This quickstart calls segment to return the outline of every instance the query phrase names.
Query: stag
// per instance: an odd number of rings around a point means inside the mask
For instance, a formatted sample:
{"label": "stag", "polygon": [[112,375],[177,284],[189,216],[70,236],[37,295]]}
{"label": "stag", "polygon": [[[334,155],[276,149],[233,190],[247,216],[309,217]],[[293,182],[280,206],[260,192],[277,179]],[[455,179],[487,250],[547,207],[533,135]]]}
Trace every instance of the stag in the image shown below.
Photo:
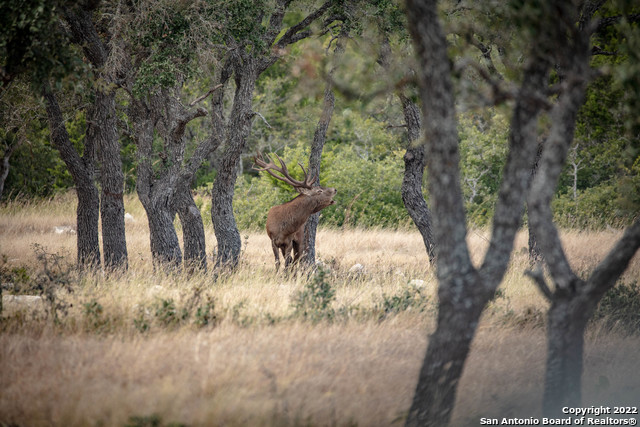
{"label": "stag", "polygon": [[[255,164],[253,168],[259,171],[265,171],[277,179],[289,184],[300,194],[288,202],[271,208],[267,215],[266,228],[268,236],[271,240],[277,271],[280,265],[280,259],[278,250],[280,250],[285,261],[285,268],[292,264],[296,264],[302,256],[304,245],[304,231],[308,218],[313,214],[336,202],[332,199],[338,191],[334,188],[327,188],[320,186],[313,187],[316,178],[309,178],[303,166],[299,164],[304,174],[304,180],[300,181],[291,177],[284,161],[276,154],[280,167],[276,166],[268,155],[269,163],[265,161],[261,153],[257,153],[254,159]],[[291,254],[293,250],[293,258]]]}

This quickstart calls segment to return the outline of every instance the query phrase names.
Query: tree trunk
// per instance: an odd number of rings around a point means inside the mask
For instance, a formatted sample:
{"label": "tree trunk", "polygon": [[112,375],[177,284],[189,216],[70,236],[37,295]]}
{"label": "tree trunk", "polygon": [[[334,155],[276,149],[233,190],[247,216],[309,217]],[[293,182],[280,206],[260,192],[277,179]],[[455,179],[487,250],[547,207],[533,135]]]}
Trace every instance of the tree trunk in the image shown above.
{"label": "tree trunk", "polygon": [[236,88],[233,105],[226,134],[226,146],[217,176],[212,189],[212,202],[211,215],[218,246],[217,250],[216,267],[224,267],[235,268],[238,263],[241,249],[241,240],[233,212],[233,199],[239,161],[251,131],[253,91],[258,74],[255,59],[245,54],[245,63],[236,65],[235,72]]}
{"label": "tree trunk", "polygon": [[431,337],[406,424],[413,426],[444,426],[449,423],[458,383],[482,310],[493,296],[507,269],[515,237],[522,219],[526,190],[530,182],[530,173],[534,158],[538,114],[543,104],[537,101],[539,92],[545,86],[548,64],[534,56],[525,71],[514,109],[509,140],[509,150],[494,214],[491,241],[481,267],[477,271],[472,265],[466,240],[467,231],[464,205],[460,179],[457,125],[451,77],[451,63],[447,54],[447,42],[439,22],[436,1],[407,0],[407,12],[410,32],[413,39],[418,63],[417,71],[423,108],[422,122],[424,127],[425,151],[434,224],[433,228],[436,245],[436,263],[439,286],[439,304],[437,329]]}
{"label": "tree trunk", "polygon": [[[155,179],[152,165],[154,122],[153,113],[143,101],[132,100],[129,113],[134,126],[134,130],[136,138],[138,166],[137,173],[136,190],[147,215],[150,234],[150,246],[153,260],[155,264],[165,264],[170,268],[179,267],[182,261],[182,256],[176,231],[173,222],[176,207],[172,204],[178,177],[174,174],[165,172],[162,179]],[[153,98],[151,103],[156,102]]]}
{"label": "tree trunk", "polygon": [[[316,127],[310,153],[308,169],[309,177],[316,178],[316,185],[320,185],[320,180],[319,175],[323,149],[326,141],[326,134],[332,118],[335,105],[335,97],[333,89],[332,77],[336,68],[334,64],[329,71],[324,94],[322,113]],[[320,212],[310,215],[305,227],[305,236],[304,251],[302,260],[306,265],[311,266],[315,265],[315,245],[317,229],[319,221]],[[338,62],[344,51],[344,40],[349,33],[343,28],[336,42],[333,57],[334,62]]]}
{"label": "tree trunk", "polygon": [[71,142],[67,132],[59,105],[48,84],[45,84],[43,90],[51,133],[51,139],[52,143],[60,153],[61,157],[67,166],[72,176],[76,189],[78,201],[77,212],[77,258],[79,267],[97,267],[101,264],[98,231],[99,203],[98,191],[94,183],[94,164],[95,148],[89,138],[87,141],[82,158],[78,153]]}
{"label": "tree trunk", "polygon": [[408,144],[404,158],[405,168],[402,186],[402,200],[411,218],[421,234],[431,264],[435,261],[435,245],[432,228],[431,213],[422,193],[423,174],[426,163],[424,144],[420,143],[420,134],[421,128],[420,111],[416,104],[409,100],[406,96],[399,94],[407,127]]}
{"label": "tree trunk", "polygon": [[[421,138],[421,112],[418,106],[398,90],[397,95],[402,105],[407,131],[407,148],[404,158],[405,167],[401,191],[403,202],[407,211],[421,234],[430,262],[435,263],[435,243],[432,228],[431,213],[422,193],[422,184],[424,171],[426,164],[425,147]],[[389,70],[392,53],[390,44],[386,33],[382,42],[379,62],[385,70]]]}
{"label": "tree trunk", "polygon": [[88,114],[87,139],[92,139],[91,145],[95,145],[100,166],[101,199],[100,212],[102,223],[103,255],[105,268],[110,269],[127,268],[128,262],[124,217],[124,203],[123,198],[124,178],[120,153],[120,146],[116,120],[115,91],[107,86],[113,82],[104,69],[108,56],[108,48],[102,40],[95,27],[89,10],[74,10],[64,9],[63,12],[75,42],[81,45],[86,56],[98,72],[99,78],[104,80],[105,85],[98,85],[95,94],[95,101]]}
{"label": "tree trunk", "polygon": [[[327,130],[333,114],[335,103],[335,96],[333,92],[332,85],[328,80],[324,94],[323,109],[314,134],[309,161],[308,171],[309,177],[316,178],[316,185],[319,185],[319,176],[322,153],[326,139]],[[315,264],[315,244],[317,228],[319,222],[320,212],[310,215],[307,221],[305,228],[305,240],[303,256],[302,260],[306,265],[311,266]]]}
{"label": "tree trunk", "polygon": [[184,264],[188,271],[201,270],[206,271],[207,267],[205,233],[201,214],[196,204],[189,188],[183,188],[179,185],[175,196],[176,209],[182,225],[183,234]]}
{"label": "tree trunk", "polygon": [[547,328],[548,345],[543,404],[543,414],[548,417],[562,417],[562,407],[579,407],[581,403],[581,379],[583,363],[584,331],[592,310],[586,315],[582,305],[572,302],[572,298],[558,298],[553,301],[548,312],[548,323]]}
{"label": "tree trunk", "polygon": [[451,291],[455,289],[478,289],[482,287],[481,279],[474,270],[469,270],[467,274],[458,274],[448,283],[441,281],[439,294],[440,304],[437,327],[434,333],[430,336],[428,345],[418,379],[411,407],[406,422],[406,426],[444,426],[448,425],[454,407],[458,383],[470,350],[480,316],[488,298],[479,294],[467,296],[463,299],[456,299]]}
{"label": "tree trunk", "polygon": [[128,260],[125,231],[123,190],[124,180],[120,155],[120,147],[116,125],[115,98],[115,93],[105,93],[98,90],[96,94],[96,101],[90,113],[90,123],[87,132],[87,138],[95,138],[100,166],[100,180],[102,189],[100,211],[102,223],[102,232],[104,263],[106,269],[127,268]]}
{"label": "tree trunk", "polygon": [[147,214],[150,232],[150,244],[152,256],[156,264],[164,267],[173,268],[180,268],[182,261],[182,253],[179,245],[179,241],[173,221],[175,217],[175,213],[168,203],[170,197],[157,197],[153,204],[149,207],[145,206]]}

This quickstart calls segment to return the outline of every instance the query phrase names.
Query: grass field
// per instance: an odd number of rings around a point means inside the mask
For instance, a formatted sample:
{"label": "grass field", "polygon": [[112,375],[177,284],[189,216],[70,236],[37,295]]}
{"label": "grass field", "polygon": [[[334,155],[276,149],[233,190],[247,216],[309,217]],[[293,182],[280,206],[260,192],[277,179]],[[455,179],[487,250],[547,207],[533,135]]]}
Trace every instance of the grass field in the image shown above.
{"label": "grass field", "polygon": [[[73,195],[64,195],[48,202],[0,205],[0,254],[7,256],[2,267],[4,292],[3,317],[0,329],[0,425],[38,426],[251,425],[403,425],[437,309],[436,282],[418,233],[410,230],[357,230],[319,229],[316,250],[324,265],[324,275],[275,274],[269,239],[262,231],[244,232],[242,262],[236,271],[213,280],[211,273],[184,274],[154,271],[150,260],[148,230],[143,210],[134,198],[127,199],[127,210],[134,218],[126,223],[130,270],[118,276],[79,274],[75,269],[75,235],[67,232],[57,233],[54,227],[75,226]],[[480,417],[539,417],[546,349],[544,318],[547,304],[523,273],[528,266],[525,233],[519,234],[513,259],[497,298],[487,307],[460,384],[453,425],[479,425]],[[640,401],[639,333],[632,334],[605,316],[589,325],[585,355],[584,405],[638,405]],[[563,242],[575,271],[587,274],[621,235],[619,229],[597,232],[564,231]],[[469,245],[475,262],[480,262],[488,243],[486,229],[469,232]],[[622,281],[631,284],[640,277],[640,260],[637,255]],[[42,296],[40,300],[28,304],[9,296],[14,293]],[[214,250],[213,230],[207,229],[208,253]],[[48,261],[48,275],[43,275],[45,257]],[[364,268],[350,272],[353,264],[361,264]],[[50,263],[59,259],[59,269]]]}

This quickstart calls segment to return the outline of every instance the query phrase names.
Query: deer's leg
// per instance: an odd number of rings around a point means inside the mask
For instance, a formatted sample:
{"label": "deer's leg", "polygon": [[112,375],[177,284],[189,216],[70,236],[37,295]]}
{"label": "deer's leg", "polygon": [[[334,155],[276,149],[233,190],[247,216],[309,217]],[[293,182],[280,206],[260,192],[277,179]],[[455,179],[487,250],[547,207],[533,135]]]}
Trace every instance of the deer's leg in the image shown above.
{"label": "deer's leg", "polygon": [[303,252],[304,242],[304,224],[295,234],[292,242],[293,244],[293,251],[294,255],[293,264],[297,264],[302,256]]}
{"label": "deer's leg", "polygon": [[272,240],[272,248],[275,258],[276,271],[280,270],[279,269],[280,264],[280,260],[279,255],[278,248],[274,242]]}
{"label": "deer's leg", "polygon": [[282,248],[283,257],[285,258],[285,268],[287,268],[292,262],[292,254],[293,242],[292,240],[288,242],[287,241],[286,247]]}

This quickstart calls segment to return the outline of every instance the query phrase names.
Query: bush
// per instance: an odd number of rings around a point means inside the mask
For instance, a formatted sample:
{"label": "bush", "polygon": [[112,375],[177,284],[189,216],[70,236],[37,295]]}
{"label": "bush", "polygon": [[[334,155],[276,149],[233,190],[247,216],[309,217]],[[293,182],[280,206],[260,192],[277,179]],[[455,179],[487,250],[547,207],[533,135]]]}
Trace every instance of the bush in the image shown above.
{"label": "bush", "polygon": [[306,320],[317,322],[324,319],[331,320],[334,318],[335,314],[332,304],[335,299],[335,291],[327,279],[329,273],[320,266],[314,276],[305,286],[304,290],[300,291],[293,296],[294,317],[301,317]]}
{"label": "bush", "polygon": [[628,333],[636,334],[640,334],[640,287],[635,281],[629,284],[620,283],[609,290],[601,300],[593,317],[594,321],[603,321],[608,328],[619,328]]}

